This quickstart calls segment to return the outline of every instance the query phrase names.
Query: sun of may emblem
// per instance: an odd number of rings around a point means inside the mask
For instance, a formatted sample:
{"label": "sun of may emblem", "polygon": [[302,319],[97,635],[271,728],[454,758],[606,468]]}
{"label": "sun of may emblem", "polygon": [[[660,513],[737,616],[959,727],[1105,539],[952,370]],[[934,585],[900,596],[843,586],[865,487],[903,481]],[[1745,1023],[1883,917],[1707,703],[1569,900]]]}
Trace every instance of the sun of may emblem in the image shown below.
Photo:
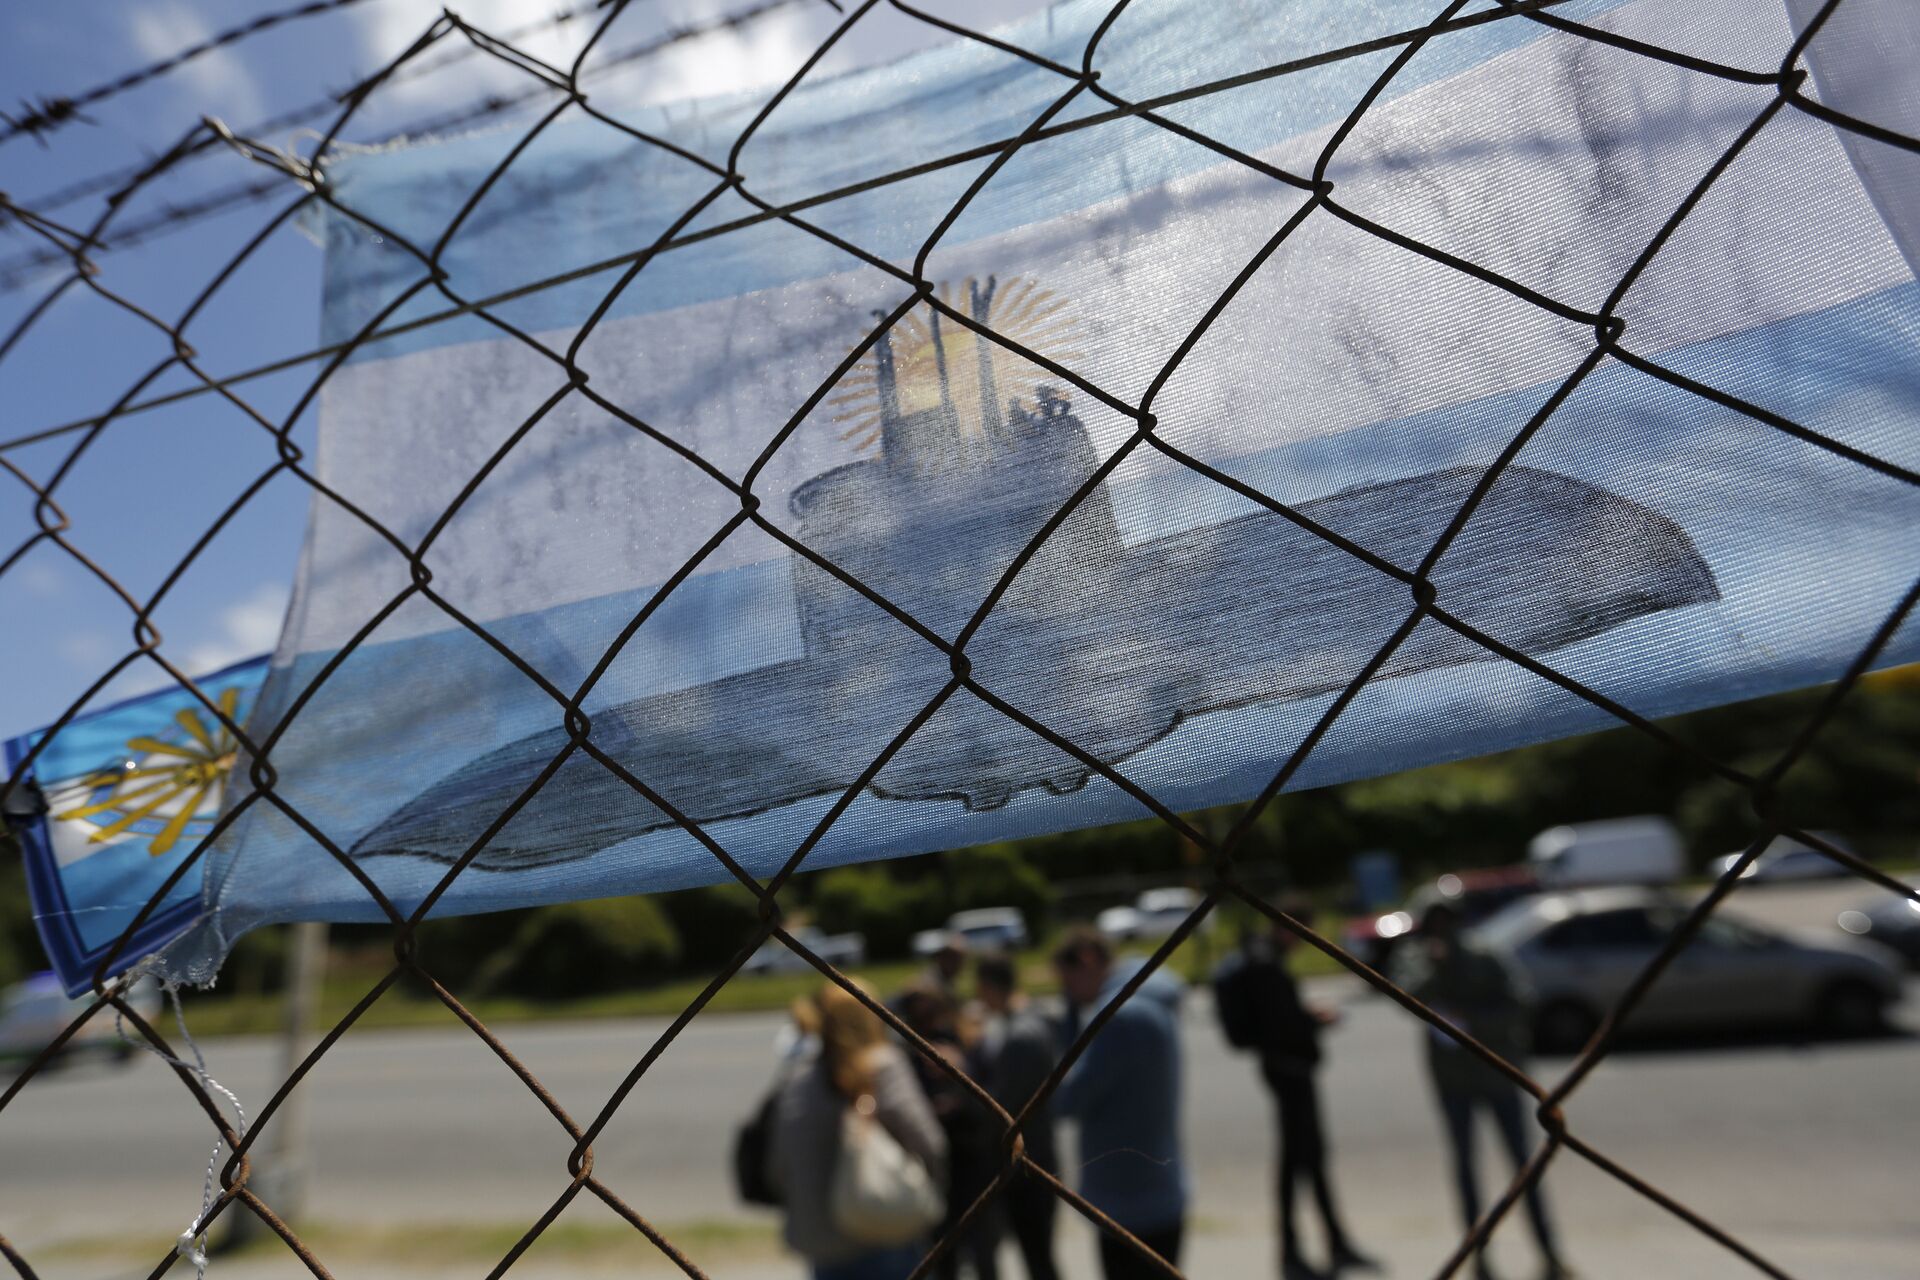
{"label": "sun of may emblem", "polygon": [[[917,307],[894,326],[884,347],[877,347],[847,375],[827,404],[845,426],[840,436],[865,453],[880,445],[888,412],[909,416],[945,404],[951,405],[955,427],[964,436],[984,436],[1008,400],[1031,401],[1040,385],[1058,378],[1008,347],[980,335],[929,307]],[[1065,363],[1082,355],[1070,347],[1076,325],[1063,298],[1023,277],[1002,283],[990,275],[984,284],[968,277],[956,298],[949,282],[942,282],[935,291],[942,302],[963,311],[1010,342]],[[891,360],[891,385],[898,404],[889,407],[883,365]],[[986,405],[986,395],[997,393],[1001,403]]]}
{"label": "sun of may emblem", "polygon": [[[56,819],[93,826],[88,843],[105,843],[132,836],[149,836],[148,853],[159,857],[172,851],[184,836],[203,836],[217,812],[225,780],[236,760],[237,742],[225,724],[215,719],[211,727],[196,708],[184,708],[175,714],[174,723],[159,736],[139,735],[127,740],[128,758],[118,766],[83,776],[62,789],[74,807],[62,809],[55,800]],[[240,690],[228,688],[218,696],[218,706],[230,722],[237,718]]]}

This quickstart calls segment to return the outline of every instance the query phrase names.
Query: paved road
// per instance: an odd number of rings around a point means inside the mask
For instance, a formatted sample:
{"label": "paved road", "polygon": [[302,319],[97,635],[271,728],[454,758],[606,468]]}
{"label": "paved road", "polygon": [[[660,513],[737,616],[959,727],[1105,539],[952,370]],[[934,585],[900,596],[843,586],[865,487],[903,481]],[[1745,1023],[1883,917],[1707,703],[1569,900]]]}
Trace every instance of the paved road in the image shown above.
{"label": "paved road", "polygon": [[[1798,1274],[1847,1278],[1920,1274],[1920,1224],[1912,1195],[1920,1148],[1914,1085],[1920,1078],[1920,1040],[1899,1036],[1867,1043],[1632,1052],[1602,1066],[1568,1108],[1575,1130]],[[449,1016],[447,1030],[349,1034],[309,1079],[317,1171],[311,1212],[330,1224],[530,1223],[564,1186],[568,1140],[507,1069]],[[27,1250],[96,1233],[149,1236],[148,1266],[197,1209],[208,1150],[206,1123],[164,1067],[145,1060],[125,1070],[82,1066],[33,1083],[0,1118],[0,1231]],[[1330,1040],[1325,1082],[1337,1167],[1355,1233],[1400,1275],[1431,1274],[1456,1231],[1437,1133],[1417,1053],[1419,1030],[1388,1002],[1336,981],[1320,990],[1348,1011]],[[597,1171],[644,1213],[666,1226],[737,1216],[723,1164],[732,1128],[766,1082],[777,1018],[739,1016],[696,1021],[629,1098],[597,1145]],[[1200,1219],[1189,1274],[1226,1277],[1269,1274],[1270,1109],[1249,1061],[1226,1052],[1201,999],[1189,1007],[1187,1104]],[[1588,1276],[1668,1277],[1745,1274],[1740,1264],[1655,1206],[1568,1157],[1548,1180],[1574,1259]],[[647,1020],[506,1029],[506,1040],[576,1117],[591,1116],[664,1026]],[[209,1045],[209,1067],[245,1101],[266,1097],[273,1058],[265,1041],[239,1039]],[[69,1254],[39,1268],[45,1278],[129,1273],[132,1268]],[[739,1256],[717,1272],[746,1280],[798,1274],[778,1258]],[[1532,1271],[1522,1234],[1502,1232],[1503,1275]],[[277,1264],[216,1262],[220,1278],[293,1275]],[[1089,1239],[1076,1227],[1067,1240],[1077,1276],[1091,1276]],[[535,1251],[528,1275],[572,1275],[581,1268]],[[612,1215],[583,1198],[563,1222],[608,1222]],[[1920,1006],[1910,997],[1898,1017],[1920,1029]],[[487,1264],[464,1257],[459,1273],[484,1274]]]}

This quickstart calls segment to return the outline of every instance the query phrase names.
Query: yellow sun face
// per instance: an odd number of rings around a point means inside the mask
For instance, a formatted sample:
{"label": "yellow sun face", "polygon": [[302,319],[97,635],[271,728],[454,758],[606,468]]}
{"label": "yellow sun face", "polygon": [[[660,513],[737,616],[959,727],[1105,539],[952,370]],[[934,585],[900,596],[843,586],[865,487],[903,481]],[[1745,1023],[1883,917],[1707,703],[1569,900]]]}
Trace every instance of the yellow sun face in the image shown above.
{"label": "yellow sun face", "polygon": [[[210,729],[198,710],[187,708],[175,713],[175,725],[166,738],[141,734],[126,741],[128,757],[121,767],[100,771],[78,781],[74,788],[81,802],[55,813],[56,819],[92,825],[89,843],[107,843],[129,832],[151,836],[147,851],[154,857],[170,853],[184,835],[201,836],[220,802],[221,790],[237,756],[237,741],[225,724],[217,720]],[[228,721],[236,718],[239,690],[226,689],[217,700]]]}
{"label": "yellow sun face", "polygon": [[[943,396],[942,365],[945,369],[944,394],[952,399],[959,430],[963,436],[984,436],[990,415],[982,397],[981,353],[986,352],[1000,411],[1015,397],[1031,403],[1038,385],[1057,378],[1008,348],[982,336],[925,306],[899,321],[890,334],[899,409],[904,416],[940,406]],[[1008,341],[1064,363],[1082,355],[1072,347],[1075,324],[1064,300],[1027,278],[987,284],[990,300],[981,321]],[[864,453],[878,447],[883,435],[878,349],[848,373],[827,404],[844,428],[839,435]],[[969,314],[979,282],[969,277],[955,296],[948,281],[940,284],[936,292],[941,301]]]}

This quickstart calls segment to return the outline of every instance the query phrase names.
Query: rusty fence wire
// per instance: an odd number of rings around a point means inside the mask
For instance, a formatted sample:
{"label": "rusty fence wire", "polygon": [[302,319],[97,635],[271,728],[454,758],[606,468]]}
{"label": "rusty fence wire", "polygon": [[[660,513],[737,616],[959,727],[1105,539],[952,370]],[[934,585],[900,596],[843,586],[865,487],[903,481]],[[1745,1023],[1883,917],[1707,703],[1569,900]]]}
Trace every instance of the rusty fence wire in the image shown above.
{"label": "rusty fence wire", "polygon": [[[105,213],[83,227],[0,195],[0,214],[38,242],[27,260],[0,262],[10,287],[51,263],[59,269],[0,344],[3,361],[69,290],[84,292],[164,339],[168,352],[95,417],[33,429],[0,442],[0,469],[31,494],[34,529],[0,560],[1,576],[42,543],[55,547],[125,604],[135,641],[55,722],[55,735],[119,675],[149,663],[190,693],[245,749],[251,788],[178,866],[97,969],[90,1006],[0,1094],[0,1126],[25,1087],[89,1019],[116,1018],[165,1058],[229,1152],[200,1229],[233,1210],[257,1215],[316,1277],[330,1275],[324,1261],[251,1185],[251,1152],[295,1088],[374,1003],[403,978],[417,979],[512,1070],[573,1143],[554,1199],[489,1274],[503,1274],[582,1192],[602,1200],[690,1277],[707,1273],[595,1172],[595,1141],[649,1069],[763,943],[774,938],[861,1001],[996,1118],[1005,1135],[997,1175],[915,1270],[922,1277],[1023,1169],[1092,1222],[1175,1276],[1181,1274],[1026,1155],[1020,1131],[1113,1014],[1218,905],[1235,900],[1291,931],[1508,1078],[1533,1099],[1544,1142],[1437,1270],[1455,1274],[1552,1162],[1569,1154],[1604,1171],[1769,1276],[1786,1275],[1776,1264],[1570,1130],[1564,1106],[1613,1046],[1616,1030],[1776,835],[1802,840],[1860,877],[1912,898],[1915,891],[1796,823],[1777,801],[1778,785],[1920,600],[1920,581],[1899,599],[1775,762],[1754,773],[1713,758],[1615,701],[1461,620],[1438,594],[1429,574],[1515,456],[1594,369],[1612,360],[1906,484],[1920,485],[1916,474],[1636,353],[1618,308],[1624,295],[1736,157],[1781,112],[1801,112],[1911,152],[1920,142],[1839,112],[1809,95],[1800,55],[1843,0],[1826,0],[1775,67],[1733,67],[1580,23],[1554,12],[1562,0],[1450,1],[1425,25],[1135,102],[1100,84],[1100,42],[1130,0],[1116,2],[1073,65],[1055,61],[901,0],[886,0],[897,14],[1024,60],[1058,79],[1059,96],[1014,136],[783,205],[759,197],[740,154],[771,112],[881,0],[847,6],[828,37],[764,105],[719,164],[613,118],[582,87],[628,0],[602,1],[497,38],[446,12],[389,65],[339,97],[336,118],[303,154],[275,148],[207,119],[112,191]],[[330,376],[358,349],[378,339],[469,314],[545,356],[556,372],[555,396],[507,437],[495,461],[568,394],[584,397],[736,492],[741,507],[700,553],[629,622],[616,650],[718,540],[751,523],[841,580],[950,655],[952,677],[843,793],[772,878],[758,881],[718,841],[598,746],[582,696],[556,686],[500,640],[437,595],[421,551],[356,509],[315,474],[291,433]],[[1592,704],[1747,794],[1756,820],[1753,842],[1677,926],[1558,1080],[1541,1080],[1497,1055],[1302,921],[1280,911],[1243,881],[1238,853],[1246,835],[1352,701],[1421,622],[1429,619]],[[752,489],[593,390],[575,357],[612,304],[659,253],[775,220],[822,239],[912,288],[766,445],[769,456],[893,324],[923,305],[1131,419],[1135,428],[1010,565],[951,642],[763,515]],[[1126,791],[1206,855],[1204,900],[1078,1035],[1044,1086],[1016,1115],[783,926],[780,893],[842,813],[941,704],[965,689]],[[1154,450],[1323,538],[1407,587],[1406,617],[1343,689],[1226,834],[1216,839],[1086,750],[1003,701],[974,677],[967,644],[1038,547],[1119,464],[1141,450]],[[1501,451],[1417,569],[1405,570],[1157,435],[1154,398],[1255,272],[1309,219],[1335,218],[1592,330],[1589,352]],[[1531,23],[1773,94],[1648,241],[1597,312],[1582,312],[1476,263],[1399,233],[1342,204],[1327,167],[1367,111],[1427,42],[1452,31],[1494,22]],[[414,931],[487,843],[575,752],[594,758],[674,819],[758,898],[760,923],[591,1116],[572,1116],[479,1018],[421,964]],[[998,171],[1035,140],[1130,119],[1146,121],[1305,196],[1187,334],[1136,404],[1109,392],[943,300],[924,271],[930,252]],[[567,744],[410,913],[401,912],[333,839],[278,792],[273,746],[320,687],[382,620],[415,595],[437,605],[547,691],[568,734]],[[255,804],[278,808],[359,880],[392,927],[393,966],[318,1042],[241,1133],[168,1038],[127,1000],[128,980],[108,977],[115,955],[232,821]],[[268,483],[285,476],[374,526],[410,565],[413,580],[319,672],[276,725],[238,725],[169,655],[151,615],[184,574]],[[439,262],[445,247],[531,140],[563,116],[587,117],[706,169],[712,186],[655,240],[618,258],[487,298],[460,295]],[[150,596],[134,596],[86,550],[87,531],[70,524],[59,498],[75,467],[123,418],[199,396],[216,396],[257,426],[274,460],[209,526]],[[378,91],[432,63],[486,57],[529,78],[527,95],[495,95],[441,126],[485,118],[545,95],[547,106],[429,246],[416,245],[356,211],[330,191],[324,165],[351,121]],[[197,317],[274,232],[310,206],[324,205],[386,237],[418,261],[417,277],[350,339],[234,374],[209,374],[190,337]],[[208,213],[178,205],[145,224],[121,224],[132,196],[189,159],[222,150],[262,168],[260,181],[219,197],[219,210],[290,194],[177,316],[160,316],[116,289],[94,260],[110,249]],[[1327,141],[1310,172],[1287,171],[1165,116],[1166,107],[1266,79],[1390,50],[1395,55]],[[988,161],[906,268],[809,222],[808,209],[923,173],[984,159]],[[553,350],[490,310],[531,291],[610,272],[615,279],[566,350]],[[570,65],[556,66],[519,49],[513,38],[568,21],[594,22],[592,34]],[[277,421],[243,396],[246,383],[308,365],[315,369],[292,412]],[[84,95],[38,103],[0,138],[47,133],[93,100]],[[44,480],[30,475],[7,452],[56,440],[63,454]],[[701,211],[732,190],[756,212],[689,231]],[[430,292],[445,304],[427,316],[388,323],[405,304]],[[0,1254],[24,1280],[35,1277],[32,1262],[0,1234]],[[700,31],[690,28],[634,48],[629,60]],[[479,487],[483,468],[440,516],[443,524]],[[775,0],[722,21],[735,25],[796,0]],[[56,194],[61,204],[102,189],[99,181]],[[335,0],[286,12],[306,17],[353,2]],[[154,1264],[156,1278],[183,1260],[173,1249]],[[30,755],[4,784],[10,792],[33,765]],[[184,374],[186,387],[153,390]]]}

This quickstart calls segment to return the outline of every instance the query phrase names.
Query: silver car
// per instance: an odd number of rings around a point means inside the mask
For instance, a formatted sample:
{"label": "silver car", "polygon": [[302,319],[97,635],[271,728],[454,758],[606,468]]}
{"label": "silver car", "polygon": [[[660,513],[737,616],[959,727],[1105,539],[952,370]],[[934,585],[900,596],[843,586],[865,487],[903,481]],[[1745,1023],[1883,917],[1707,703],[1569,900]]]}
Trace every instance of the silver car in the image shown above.
{"label": "silver car", "polygon": [[[70,998],[55,975],[45,971],[0,990],[0,1063],[22,1063],[35,1057],[89,1007],[91,1000]],[[136,1053],[136,1033],[128,1027],[123,1035],[110,1008],[90,1018],[63,1046],[63,1057],[89,1051],[105,1054],[117,1061],[129,1061]],[[144,1018],[152,1020],[161,1008],[160,989],[152,979],[141,979],[126,992],[127,1003]]]}
{"label": "silver car", "polygon": [[[1814,879],[1844,878],[1854,874],[1850,869],[1815,849],[1783,835],[1774,839],[1755,861],[1741,873],[1743,879],[1758,881],[1794,881]],[[1729,872],[1743,855],[1743,851],[1737,851],[1714,859],[1708,868],[1716,880]],[[1843,839],[1828,833],[1820,833],[1821,838],[1834,847],[1849,853],[1854,852]]]}
{"label": "silver car", "polygon": [[[1184,887],[1149,889],[1140,894],[1133,905],[1110,908],[1099,913],[1094,924],[1102,934],[1115,941],[1153,940],[1171,935],[1204,900],[1200,891]],[[1203,931],[1211,929],[1219,918],[1216,912],[1204,918],[1198,928]]]}
{"label": "silver car", "polygon": [[963,910],[952,915],[943,928],[920,931],[913,936],[912,949],[915,956],[925,959],[932,957],[956,939],[963,940],[967,947],[976,951],[1020,951],[1029,945],[1029,936],[1023,915],[1019,909],[1009,906]]}
{"label": "silver car", "polygon": [[[816,927],[803,925],[791,929],[793,938],[827,963],[837,966],[864,964],[866,956],[865,936],[855,933],[827,935]],[[808,961],[777,938],[769,938],[742,966],[740,971],[745,974],[795,973],[808,971],[811,967]]]}
{"label": "silver car", "polygon": [[[1848,939],[1803,939],[1770,931],[1716,910],[1649,991],[1626,1024],[1631,1031],[1688,1032],[1810,1023],[1833,1034],[1862,1035],[1881,1028],[1886,1007],[1901,996],[1896,958],[1875,944]],[[1581,1047],[1679,923],[1685,908],[1669,896],[1645,889],[1613,888],[1542,895],[1517,903],[1479,925],[1471,935],[1478,944],[1510,961],[1529,981],[1535,1001],[1535,1040],[1544,1052],[1571,1052]]]}

